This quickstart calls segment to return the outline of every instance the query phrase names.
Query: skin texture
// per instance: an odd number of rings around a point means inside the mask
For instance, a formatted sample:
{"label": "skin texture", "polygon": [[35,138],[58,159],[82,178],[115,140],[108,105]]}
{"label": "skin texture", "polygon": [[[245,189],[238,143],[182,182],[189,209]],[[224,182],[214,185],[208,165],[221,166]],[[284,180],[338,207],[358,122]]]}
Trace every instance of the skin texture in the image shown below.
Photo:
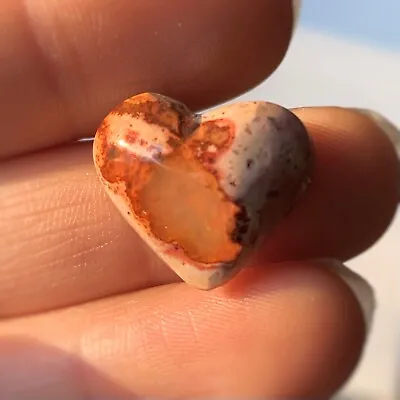
{"label": "skin texture", "polygon": [[149,396],[257,397],[328,398],[347,380],[358,361],[365,340],[365,327],[359,304],[347,285],[323,263],[311,262],[311,258],[332,257],[344,261],[364,251],[381,237],[394,215],[398,198],[398,165],[393,147],[378,125],[357,111],[338,108],[307,108],[295,110],[315,142],[316,162],[314,181],[308,193],[244,272],[227,287],[204,293],[184,284],[145,247],[111,204],[96,178],[91,155],[92,143],[69,143],[76,138],[91,136],[110,108],[135,92],[152,90],[176,97],[193,108],[209,107],[251,88],[270,74],[283,58],[291,35],[292,17],[289,1],[262,0],[242,1],[216,0],[189,2],[183,0],[150,2],[123,0],[117,2],[84,0],[5,0],[0,3],[0,114],[2,142],[0,170],[0,399],[133,399]]}

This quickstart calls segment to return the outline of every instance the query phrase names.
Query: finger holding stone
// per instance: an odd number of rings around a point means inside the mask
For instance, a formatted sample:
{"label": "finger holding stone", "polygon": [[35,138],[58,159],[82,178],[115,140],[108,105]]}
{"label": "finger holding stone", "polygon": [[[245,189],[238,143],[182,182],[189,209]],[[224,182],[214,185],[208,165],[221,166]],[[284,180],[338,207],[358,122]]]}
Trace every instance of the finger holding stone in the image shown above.
{"label": "finger holding stone", "polygon": [[[228,287],[209,292],[196,290],[182,283],[164,286],[25,318],[18,318],[0,323],[0,344],[14,338],[23,339],[64,352],[70,356],[65,359],[48,358],[39,351],[21,352],[14,346],[7,350],[8,358],[0,360],[0,392],[3,398],[16,398],[15,393],[26,393],[28,398],[58,398],[66,393],[74,393],[74,399],[97,399],[104,396],[104,388],[97,378],[99,374],[123,390],[108,393],[110,398],[119,399],[118,393],[130,393],[136,397],[199,398],[328,398],[347,380],[357,363],[365,340],[366,322],[359,303],[351,290],[339,276],[342,269],[330,264],[311,262],[291,262],[268,268],[256,268],[245,271]],[[371,297],[371,289],[359,278],[353,278],[364,292]],[[81,368],[73,369],[78,364],[66,362],[72,357],[79,357]],[[91,368],[95,368],[96,374],[91,374]]]}
{"label": "finger holding stone", "polygon": [[[147,244],[187,283],[201,289],[212,289],[231,279],[248,261],[249,256],[261,247],[260,256],[265,255],[267,260],[274,260],[274,240],[269,238],[275,227],[296,205],[312,179],[314,190],[325,183],[318,179],[321,173],[325,180],[322,168],[331,168],[336,165],[332,162],[322,165],[313,173],[313,146],[302,123],[290,112],[283,107],[263,102],[238,103],[214,109],[200,116],[193,114],[183,105],[167,97],[146,93],[128,99],[110,113],[99,128],[94,145],[94,160],[101,182],[121,213]],[[380,207],[388,213],[385,228],[393,216],[399,190],[398,161],[391,137],[383,134],[388,125],[376,124],[376,118],[368,119],[361,113],[332,108],[328,114],[332,118],[337,110],[342,111],[342,119],[355,115],[354,124],[368,121],[375,129],[365,129],[380,138],[375,144],[387,150],[386,168],[391,168],[391,175],[379,192],[390,191],[392,204],[387,203]],[[326,235],[330,230],[315,232],[315,245],[306,246],[305,252],[299,237],[293,244],[301,243],[301,249],[293,258],[316,257],[336,257],[325,250],[341,233],[330,226],[335,233],[327,240]],[[294,237],[302,225],[296,222],[292,230],[284,227],[289,219],[278,228]],[[276,241],[285,245],[285,252],[279,256],[291,259],[292,255],[287,249],[287,242],[275,234]],[[321,200],[321,220],[328,212],[330,204]],[[354,153],[347,162],[362,165],[366,162],[357,162],[358,150],[353,148]],[[320,140],[319,134],[320,127],[310,136],[316,141]],[[346,177],[335,173],[328,182]],[[304,119],[309,131],[313,129],[312,121]],[[340,127],[336,126],[339,134],[330,140],[340,140]],[[343,225],[349,217],[345,215],[339,226]],[[318,146],[319,153],[325,151],[324,146]],[[360,157],[369,158],[369,153],[363,153]],[[264,240],[267,246],[256,246]],[[309,224],[308,230],[319,228]],[[301,116],[308,112],[296,110]],[[312,117],[318,112],[325,109],[316,109]],[[319,209],[312,205],[315,214]],[[341,168],[353,168],[350,164]],[[299,206],[296,213],[302,213]]]}
{"label": "finger holding stone", "polygon": [[315,151],[315,169],[309,189],[300,200],[290,216],[282,222],[270,239],[266,241],[261,257],[265,260],[273,261],[292,258],[331,257],[346,260],[359,254],[375,243],[387,229],[395,214],[400,196],[400,176],[399,163],[392,137],[399,134],[398,129],[383,117],[370,116],[357,110],[334,107],[305,107],[293,110],[305,125],[313,140]]}
{"label": "finger holding stone", "polygon": [[252,0],[248,2],[225,0],[188,1],[184,0],[163,1],[120,0],[116,3],[105,0],[34,0],[26,1],[4,0],[0,5],[0,103],[0,115],[2,140],[0,159],[92,135],[99,122],[116,103],[133,94],[145,91],[156,91],[184,101],[193,108],[208,107],[231,98],[246,91],[268,77],[280,63],[288,47],[293,29],[293,9],[291,0]]}
{"label": "finger holding stone", "polygon": [[[0,219],[0,316],[6,317],[50,309],[180,280],[144,243],[124,220],[108,198],[95,173],[92,157],[92,143],[80,143],[30,155],[1,164]],[[306,125],[315,145],[315,171],[312,183],[291,214],[263,244],[262,263],[297,258],[334,257],[344,259],[363,251],[381,236],[386,229],[396,209],[398,177],[397,161],[391,144],[376,124],[355,111],[337,108],[305,108],[296,112]]]}
{"label": "finger holding stone", "polygon": [[306,130],[298,118],[284,107],[265,102],[232,103],[201,114],[194,114],[183,104],[165,96],[152,93],[144,93],[127,99],[108,114],[97,131],[93,147],[93,159],[100,180],[111,199],[127,221],[143,240],[187,283],[201,289],[210,290],[233,278],[245,264],[262,237],[268,235],[293,208],[299,196],[307,189],[313,164],[313,147]]}

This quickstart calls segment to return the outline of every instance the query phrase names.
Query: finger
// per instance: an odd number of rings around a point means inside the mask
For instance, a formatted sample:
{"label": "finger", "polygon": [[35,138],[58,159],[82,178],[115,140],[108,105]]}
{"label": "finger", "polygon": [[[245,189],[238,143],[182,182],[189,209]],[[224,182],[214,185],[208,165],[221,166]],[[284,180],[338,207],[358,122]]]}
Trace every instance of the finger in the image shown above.
{"label": "finger", "polygon": [[271,239],[266,242],[263,255],[272,261],[282,259],[283,255],[288,258],[332,257],[346,260],[359,254],[372,245],[385,231],[393,218],[400,198],[400,185],[399,162],[387,128],[395,129],[393,125],[389,125],[382,116],[382,123],[378,124],[376,119],[354,110],[335,107],[312,107],[295,109],[294,112],[305,124],[313,139],[316,151],[316,166],[310,189],[300,201],[291,215],[280,225]]}
{"label": "finger", "polygon": [[236,96],[264,80],[278,65],[286,52],[292,32],[293,16],[291,0],[253,0],[249,2],[225,0],[207,0],[191,2],[184,0],[162,1],[121,0],[117,3],[104,0],[43,0],[25,1],[5,0],[0,5],[0,59],[4,60],[0,66],[0,117],[3,134],[10,138],[0,147],[0,158],[92,135],[108,110],[123,99],[139,92],[150,91],[163,93],[185,102],[195,109],[212,105]]}
{"label": "finger", "polygon": [[[33,312],[74,304],[114,294],[179,280],[143,243],[123,220],[106,196],[96,178],[92,164],[91,145],[85,142],[76,145],[33,155],[3,163],[0,181],[0,208],[2,212],[0,219],[0,314],[4,317]],[[306,124],[315,143],[316,151],[316,169],[311,187],[291,215],[265,243],[262,260],[283,260],[301,258],[332,257],[344,260],[366,249],[384,232],[395,210],[398,180],[396,160],[391,145],[378,126],[359,113],[339,108],[310,108],[296,111]]]}
{"label": "finger", "polygon": [[[211,397],[216,398],[328,398],[344,383],[358,361],[365,335],[365,326],[360,306],[349,287],[337,276],[320,264],[310,263],[287,263],[273,268],[248,270],[238,278],[241,282],[210,292],[197,291],[183,284],[169,285],[37,316],[3,322],[0,326],[0,335],[4,342],[15,337],[65,352],[70,357],[76,357],[96,369],[96,373],[139,398],[145,396],[175,398]],[[15,351],[0,362],[0,392],[3,398],[15,398],[15,392],[30,394],[31,398],[47,398],[50,389],[54,399],[64,393],[74,393],[74,399],[96,399],[103,396],[104,385],[99,385],[85,366],[73,371],[72,364],[61,360],[49,363],[39,350],[20,353],[14,345]],[[26,364],[35,375],[35,384],[27,382],[24,372]],[[109,393],[110,398],[119,399],[115,393]]]}

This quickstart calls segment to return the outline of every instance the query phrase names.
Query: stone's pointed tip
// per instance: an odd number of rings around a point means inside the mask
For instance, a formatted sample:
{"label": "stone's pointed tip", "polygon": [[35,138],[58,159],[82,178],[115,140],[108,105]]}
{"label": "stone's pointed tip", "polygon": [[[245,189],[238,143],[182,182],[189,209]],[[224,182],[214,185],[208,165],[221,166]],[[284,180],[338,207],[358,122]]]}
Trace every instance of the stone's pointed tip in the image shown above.
{"label": "stone's pointed tip", "polygon": [[264,102],[248,102],[221,107],[200,115],[191,113],[185,105],[162,95],[143,93],[132,97],[115,108],[104,120],[96,134],[93,155],[96,168],[106,191],[123,216],[147,244],[187,283],[200,289],[211,290],[233,278],[245,264],[260,234],[269,233],[292,209],[309,171],[310,145],[304,126],[291,112],[277,105]]}
{"label": "stone's pointed tip", "polygon": [[216,266],[212,268],[201,270],[192,265],[187,264],[185,268],[178,266],[174,266],[174,262],[169,265],[177,274],[180,278],[190,286],[203,291],[210,291],[222,286],[236,276],[241,270],[243,266],[239,261],[237,264],[228,264]]}

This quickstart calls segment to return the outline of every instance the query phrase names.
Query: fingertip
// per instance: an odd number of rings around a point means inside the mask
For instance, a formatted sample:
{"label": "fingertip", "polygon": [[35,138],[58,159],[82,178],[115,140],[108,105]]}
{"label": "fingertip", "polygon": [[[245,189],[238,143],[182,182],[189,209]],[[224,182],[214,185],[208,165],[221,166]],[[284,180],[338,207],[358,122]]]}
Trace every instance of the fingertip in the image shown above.
{"label": "fingertip", "polygon": [[375,123],[387,137],[391,144],[397,156],[398,183],[398,200],[400,203],[400,128],[393,123],[385,117],[379,113],[375,111],[367,109],[362,109],[354,108],[353,111],[360,113],[364,116],[368,118],[369,122]]}
{"label": "fingertip", "polygon": [[[210,292],[196,290],[183,283],[166,285],[92,302],[62,310],[39,314],[26,318],[15,318],[1,323],[0,334],[12,336],[28,335],[31,339],[53,348],[67,350],[71,356],[77,355],[94,368],[98,374],[114,381],[136,396],[191,398],[195,397],[296,398],[328,398],[347,380],[359,359],[365,338],[365,327],[361,309],[353,293],[340,277],[321,262],[291,262],[272,265],[253,265],[237,276],[236,289],[220,288]],[[57,381],[53,388],[58,393],[69,380],[69,371],[56,371]],[[81,381],[73,381],[74,390],[81,390]],[[98,387],[90,386],[90,391],[98,394]],[[52,379],[54,371],[48,371],[46,378]],[[47,382],[42,382],[43,391],[48,390]],[[18,373],[18,365],[14,365],[14,373]]]}
{"label": "fingertip", "polygon": [[[400,166],[397,154],[397,145],[400,140],[400,132],[390,121],[374,111],[339,107],[310,107],[293,110],[307,126],[320,154],[321,166],[325,156],[330,155],[336,158],[337,176],[345,178],[345,170],[351,178],[353,169],[358,172],[363,179],[361,183],[367,180],[377,185],[374,190],[370,187],[371,196],[374,200],[380,198],[380,202],[376,201],[376,207],[382,201],[382,210],[386,210],[387,214],[386,228],[392,218],[399,200],[400,186]],[[353,178],[354,187],[359,189],[361,194],[361,186],[357,186],[359,182]],[[368,200],[366,195],[363,200]]]}
{"label": "fingertip", "polygon": [[353,293],[362,311],[363,315],[367,334],[369,332],[372,324],[376,305],[374,290],[372,286],[361,276],[347,267],[337,260],[331,259],[326,259],[322,260],[315,260],[314,262],[330,271],[340,277]]}
{"label": "fingertip", "polygon": [[[53,0],[27,2],[26,7],[10,7],[12,0],[0,5],[11,22],[6,33],[15,38],[15,46],[2,46],[9,52],[3,57],[0,49],[0,55],[5,61],[0,72],[0,86],[5,88],[0,94],[0,102],[7,106],[0,114],[5,132],[13,132],[12,140],[6,141],[0,150],[0,159],[74,140],[93,132],[106,113],[124,99],[136,93],[152,91],[168,95],[185,103],[194,110],[203,109],[228,100],[245,92],[266,79],[278,66],[286,53],[292,35],[293,23],[292,0],[252,0],[248,2],[223,0],[149,2],[122,0],[117,3],[104,0],[65,0],[62,7]],[[16,65],[29,66],[21,70],[16,76]],[[22,109],[25,118],[18,118]]]}
{"label": "fingertip", "polygon": [[[291,262],[272,265],[255,265],[246,269],[227,285],[210,292],[204,292],[193,289],[184,284],[152,289],[141,294],[149,300],[152,308],[163,315],[163,335],[164,357],[174,360],[174,365],[186,364],[185,372],[179,375],[171,373],[165,390],[176,390],[169,394],[192,397],[201,394],[211,396],[283,397],[287,398],[318,397],[332,395],[348,378],[358,361],[365,338],[365,325],[360,305],[350,288],[340,276],[328,268],[324,262],[313,262]],[[195,369],[202,376],[201,389],[185,374],[191,375]],[[150,292],[163,294],[153,304]]]}
{"label": "fingertip", "polygon": [[387,136],[392,143],[396,150],[398,157],[400,157],[400,131],[398,127],[397,127],[390,121],[382,115],[375,111],[367,109],[353,108],[352,110],[360,113],[368,118],[377,124]]}
{"label": "fingertip", "polygon": [[276,230],[274,235],[266,241],[263,254],[267,259],[275,261],[284,259],[309,258],[334,258],[345,260],[357,255],[371,246],[385,233],[393,218],[397,208],[400,182],[398,160],[392,143],[378,125],[364,115],[351,109],[336,107],[305,107],[292,110],[304,123],[313,141],[315,150],[315,168],[308,191],[304,194],[291,214]]}

